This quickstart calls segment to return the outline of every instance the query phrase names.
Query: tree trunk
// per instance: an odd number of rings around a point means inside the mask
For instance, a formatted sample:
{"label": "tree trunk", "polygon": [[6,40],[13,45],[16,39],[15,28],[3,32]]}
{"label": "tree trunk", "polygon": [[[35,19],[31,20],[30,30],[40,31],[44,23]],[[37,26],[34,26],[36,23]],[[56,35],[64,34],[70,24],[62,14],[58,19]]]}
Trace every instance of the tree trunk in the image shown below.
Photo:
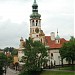
{"label": "tree trunk", "polygon": [[74,64],[74,60],[72,58],[72,66]]}
{"label": "tree trunk", "polygon": [[63,68],[63,57],[61,60],[62,66]]}

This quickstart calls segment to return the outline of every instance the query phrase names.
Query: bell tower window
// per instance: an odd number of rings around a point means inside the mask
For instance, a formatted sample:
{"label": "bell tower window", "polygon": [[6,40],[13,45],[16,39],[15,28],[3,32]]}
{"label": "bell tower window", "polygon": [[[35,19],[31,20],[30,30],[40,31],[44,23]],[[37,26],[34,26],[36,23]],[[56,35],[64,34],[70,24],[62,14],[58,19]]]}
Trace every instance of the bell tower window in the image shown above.
{"label": "bell tower window", "polygon": [[34,20],[32,20],[32,24],[34,27]]}

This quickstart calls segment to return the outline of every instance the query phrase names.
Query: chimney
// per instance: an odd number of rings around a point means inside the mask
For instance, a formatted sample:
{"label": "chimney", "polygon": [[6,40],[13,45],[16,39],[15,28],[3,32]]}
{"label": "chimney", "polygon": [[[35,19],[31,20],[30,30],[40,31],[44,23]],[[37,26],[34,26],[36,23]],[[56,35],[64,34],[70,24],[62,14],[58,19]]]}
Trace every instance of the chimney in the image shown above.
{"label": "chimney", "polygon": [[51,40],[54,41],[55,39],[55,33],[53,32],[51,32]]}

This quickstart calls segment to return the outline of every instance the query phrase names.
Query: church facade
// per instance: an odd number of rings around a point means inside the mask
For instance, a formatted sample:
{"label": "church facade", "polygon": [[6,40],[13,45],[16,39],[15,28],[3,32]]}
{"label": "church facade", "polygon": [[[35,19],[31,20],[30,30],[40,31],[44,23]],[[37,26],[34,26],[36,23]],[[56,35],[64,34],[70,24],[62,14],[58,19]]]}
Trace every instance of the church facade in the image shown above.
{"label": "church facade", "polygon": [[[50,36],[45,36],[45,34],[41,28],[41,16],[38,12],[38,3],[37,5],[36,0],[34,0],[34,2],[32,6],[32,14],[30,16],[30,32],[29,37],[33,39],[33,41],[39,41],[47,47],[48,47],[48,56],[49,54],[48,60],[49,60],[47,64],[48,66],[52,64],[51,63],[54,65],[60,65],[61,64],[61,60],[59,59],[61,59],[60,55],[59,50],[65,42],[67,42],[64,38],[60,38],[58,34],[58,29],[57,31],[57,35],[56,37],[54,31],[53,33],[52,31]],[[24,52],[23,51],[25,43],[25,41],[21,36],[20,43],[18,53],[18,57],[20,62],[22,58],[23,55],[24,57]],[[67,64],[66,60],[64,59],[63,63],[66,64]]]}

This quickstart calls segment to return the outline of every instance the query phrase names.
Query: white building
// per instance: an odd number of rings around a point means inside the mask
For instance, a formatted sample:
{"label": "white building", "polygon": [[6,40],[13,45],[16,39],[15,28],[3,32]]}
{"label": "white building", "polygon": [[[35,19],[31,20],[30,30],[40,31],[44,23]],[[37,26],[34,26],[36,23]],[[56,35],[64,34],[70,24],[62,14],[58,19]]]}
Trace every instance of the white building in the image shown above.
{"label": "white building", "polygon": [[[61,59],[60,55],[59,50],[65,42],[67,42],[64,38],[60,38],[58,34],[58,30],[57,32],[57,36],[55,38],[55,33],[53,32],[51,32],[51,36],[45,36],[46,43],[46,47],[47,45],[49,47],[48,51],[50,63],[50,65],[52,60],[53,66],[54,64],[57,65],[61,64]],[[63,64],[67,64],[66,60],[64,58],[63,63]],[[48,65],[49,65],[49,64],[48,63]]]}

